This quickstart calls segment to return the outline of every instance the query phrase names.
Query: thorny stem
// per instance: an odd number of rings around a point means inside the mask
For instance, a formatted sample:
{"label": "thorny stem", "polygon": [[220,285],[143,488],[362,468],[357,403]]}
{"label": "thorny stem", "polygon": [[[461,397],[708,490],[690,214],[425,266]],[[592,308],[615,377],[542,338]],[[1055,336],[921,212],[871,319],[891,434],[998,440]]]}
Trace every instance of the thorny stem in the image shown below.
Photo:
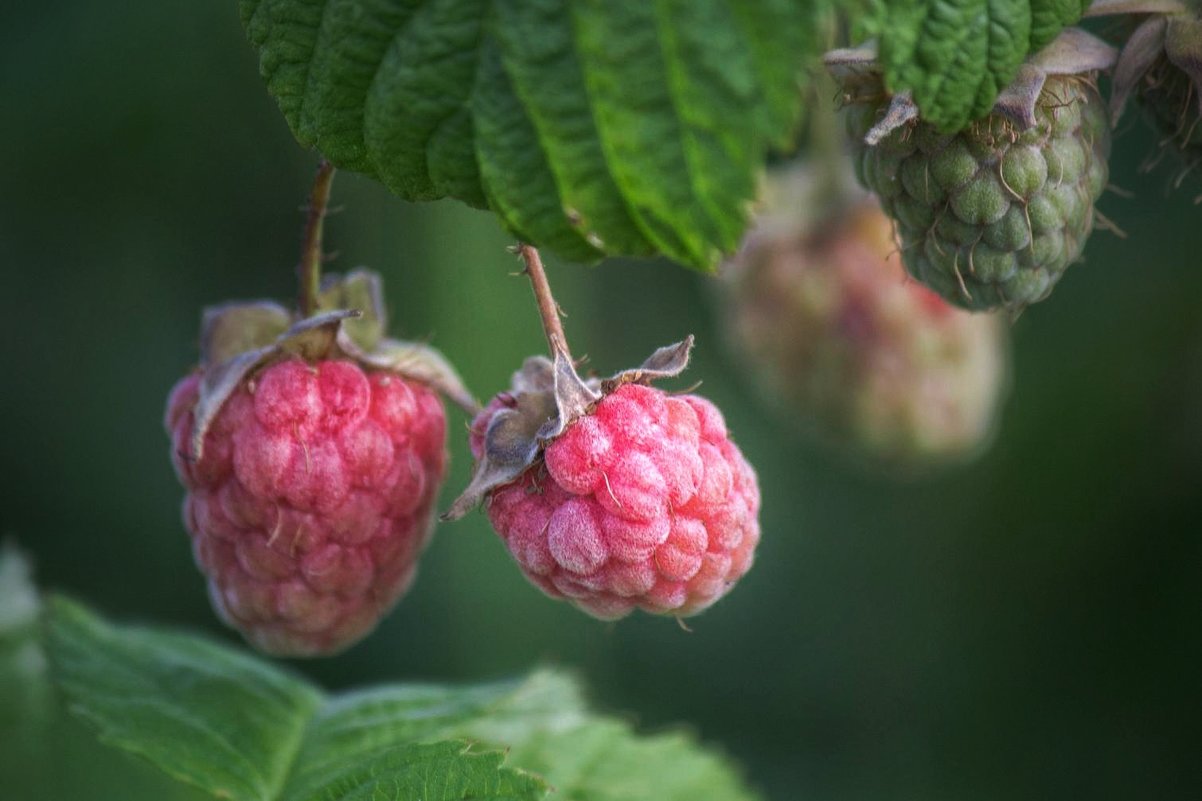
{"label": "thorny stem", "polygon": [[328,160],[322,159],[318,166],[307,207],[307,215],[303,238],[301,256],[297,269],[299,286],[298,307],[301,317],[306,319],[316,311],[321,278],[321,270],[323,258],[322,245],[323,225],[327,210],[335,168]]}
{"label": "thorny stem", "polygon": [[559,314],[558,306],[554,299],[537,249],[525,243],[519,243],[516,250],[525,263],[525,272],[531,283],[552,357],[560,352],[570,360],[570,354]]}

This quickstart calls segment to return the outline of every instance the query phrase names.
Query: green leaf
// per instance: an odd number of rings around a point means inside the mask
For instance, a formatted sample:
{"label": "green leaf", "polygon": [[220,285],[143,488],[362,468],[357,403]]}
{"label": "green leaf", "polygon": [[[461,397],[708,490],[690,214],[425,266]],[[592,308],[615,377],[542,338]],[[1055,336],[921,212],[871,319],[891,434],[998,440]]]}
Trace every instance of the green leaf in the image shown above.
{"label": "green leaf", "polygon": [[503,746],[533,731],[559,733],[579,724],[582,716],[581,702],[574,686],[564,678],[547,673],[536,673],[526,681],[501,683],[465,688],[430,685],[397,686],[354,692],[330,699],[312,722],[312,734],[300,754],[285,799],[307,799],[315,796],[320,788],[364,755],[382,755],[418,742],[473,740]]}
{"label": "green leaf", "polygon": [[1026,56],[1051,41],[1063,27],[1080,19],[1089,0],[878,0],[873,28],[879,37],[880,57],[885,70],[886,83],[892,92],[910,91],[924,118],[947,131],[957,130],[989,113],[999,92],[1010,83]]}
{"label": "green leaf", "polygon": [[546,776],[562,798],[595,801],[749,801],[756,798],[740,781],[728,763],[717,755],[699,749],[688,735],[677,732],[639,738],[627,725],[611,720],[597,720],[556,736],[540,732],[517,745],[509,752],[512,760]]}
{"label": "green leaf", "polygon": [[262,76],[301,145],[315,147],[338,166],[371,175],[408,200],[451,197],[494,210],[513,234],[574,260],[592,261],[607,255],[667,255],[695,267],[710,268],[738,243],[767,149],[787,145],[800,111],[800,81],[816,52],[813,0],[663,0],[616,4],[597,0],[241,0],[241,13],[250,41],[258,51]]}
{"label": "green leaf", "polygon": [[94,724],[103,741],[144,757],[171,776],[220,799],[235,801],[323,801],[327,799],[483,799],[531,801],[545,797],[550,783],[561,797],[581,801],[638,800],[689,801],[698,798],[731,801],[750,797],[729,765],[679,732],[641,738],[624,723],[587,714],[575,683],[551,671],[537,671],[526,679],[467,687],[408,685],[373,688],[333,696],[254,657],[190,636],[109,624],[76,603],[54,597],[47,603],[45,640],[55,679],[73,710]]}
{"label": "green leaf", "polygon": [[525,241],[539,243],[570,259],[592,261],[600,254],[572,224],[575,220],[565,215],[554,177],[538,144],[533,125],[517,98],[502,65],[498,46],[488,39],[482,45],[479,74],[495,91],[476,95],[472,106],[478,134],[476,151],[490,204],[510,231]]}
{"label": "green leaf", "polygon": [[1035,52],[1049,43],[1066,27],[1074,24],[1082,19],[1092,0],[1036,0],[1032,5],[1032,22],[1030,51]]}
{"label": "green leaf", "polygon": [[116,629],[77,604],[56,597],[49,602],[48,651],[56,680],[72,703],[72,709],[96,725],[102,741],[145,757],[175,778],[210,792],[216,798],[273,800],[279,796],[301,746],[308,723],[321,704],[321,693],[306,683],[249,656],[185,635],[132,628]]}
{"label": "green leaf", "polygon": [[324,775],[321,781],[300,792],[290,792],[284,797],[298,801],[327,801],[334,798],[343,801],[379,801],[382,797],[399,801],[459,801],[463,799],[488,799],[492,801],[515,801],[543,798],[547,789],[543,781],[534,775],[503,767],[504,755],[498,752],[473,753],[466,742],[439,742],[431,744],[409,744],[378,752],[370,758],[354,760]]}

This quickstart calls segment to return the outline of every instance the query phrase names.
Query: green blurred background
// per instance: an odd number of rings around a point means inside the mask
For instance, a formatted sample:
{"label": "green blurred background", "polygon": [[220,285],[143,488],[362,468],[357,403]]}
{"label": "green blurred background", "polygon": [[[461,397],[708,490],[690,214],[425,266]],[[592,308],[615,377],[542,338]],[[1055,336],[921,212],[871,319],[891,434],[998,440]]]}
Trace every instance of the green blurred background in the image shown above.
{"label": "green blurred background", "polygon": [[[1107,195],[1101,209],[1130,235],[1099,232],[1049,302],[1030,309],[1016,324],[1014,387],[995,448],[972,467],[906,486],[864,476],[792,438],[760,409],[722,347],[705,278],[666,263],[610,263],[598,268],[550,264],[571,341],[602,372],[635,363],[654,347],[693,332],[699,343],[690,376],[725,410],[734,435],[760,473],[765,508],[757,566],[730,597],[682,630],[673,621],[643,616],[603,625],[528,587],[481,515],[439,528],[413,590],[370,638],[341,657],[295,665],[329,687],[402,680],[469,681],[513,674],[539,663],[566,665],[584,675],[600,708],[624,712],[650,730],[682,721],[741,761],[751,782],[773,799],[1197,798],[1202,784],[1202,282],[1198,182],[1169,194],[1170,169],[1138,174],[1155,137],[1129,118],[1120,133],[1112,181],[1135,196]],[[75,2],[6,4],[0,12],[0,245],[2,253],[0,380],[0,531],[33,555],[40,583],[86,599],[114,617],[183,626],[236,642],[211,613],[179,516],[180,497],[160,420],[167,391],[194,362],[200,307],[229,298],[291,297],[303,202],[316,157],[299,150],[259,79],[232,2]],[[337,179],[327,242],[340,253],[335,269],[367,265],[383,273],[395,335],[433,339],[482,397],[500,389],[523,357],[544,347],[531,297],[494,218],[454,203],[411,206],[346,173]],[[0,797],[21,799],[192,798],[131,759],[99,749],[73,724],[37,746],[14,734],[11,709],[0,730]],[[467,478],[467,451],[456,435],[444,506]],[[466,422],[453,410],[452,433]]]}

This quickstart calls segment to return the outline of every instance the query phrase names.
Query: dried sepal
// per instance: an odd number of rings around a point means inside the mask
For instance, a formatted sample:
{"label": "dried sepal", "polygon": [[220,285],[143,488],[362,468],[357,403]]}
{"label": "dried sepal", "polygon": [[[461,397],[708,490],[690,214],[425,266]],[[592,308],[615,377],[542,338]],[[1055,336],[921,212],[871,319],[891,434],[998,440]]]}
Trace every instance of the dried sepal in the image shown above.
{"label": "dried sepal", "polygon": [[317,302],[318,310],[357,309],[362,312],[361,316],[344,324],[342,330],[362,351],[369,352],[375,349],[385,335],[387,328],[387,319],[381,279],[377,273],[363,269],[356,269],[344,276],[336,274],[327,274],[323,279]]}
{"label": "dried sepal", "polygon": [[587,382],[579,376],[569,356],[561,350],[555,353],[552,370],[553,380],[554,416],[546,420],[537,433],[540,442],[546,442],[557,436],[573,421],[586,414],[595,403],[601,399],[602,395],[592,384],[596,382]]}
{"label": "dried sepal", "polygon": [[202,315],[201,364],[203,370],[190,444],[194,460],[202,457],[205,436],[212,421],[238,386],[256,370],[284,357],[297,356],[308,362],[346,356],[366,367],[388,371],[427,384],[473,415],[481,408],[454,369],[441,353],[427,344],[395,340],[384,337],[386,317],[379,275],[359,268],[345,276],[328,275],[322,285],[317,313],[299,321],[277,302],[265,301],[223,304],[206,309]]}
{"label": "dried sepal", "polygon": [[1018,123],[1025,131],[1036,124],[1035,109],[1048,76],[1089,75],[1113,67],[1119,51],[1097,37],[1079,28],[1071,27],[1065,29],[1049,44],[1035,53],[1020,67],[1014,80],[999,94],[994,107],[995,112],[1003,114]]}
{"label": "dried sepal", "polygon": [[875,40],[869,40],[855,47],[833,49],[824,54],[823,61],[827,71],[846,92],[865,88],[874,92],[883,92],[882,79],[882,69],[878,60],[878,48]]}
{"label": "dried sepal", "polygon": [[200,349],[202,366],[217,365],[245,352],[269,345],[292,325],[292,315],[281,305],[272,301],[260,301],[227,303],[206,308],[202,314]]}
{"label": "dried sepal", "polygon": [[681,341],[658,349],[637,368],[619,372],[602,382],[603,394],[609,394],[622,385],[628,383],[649,383],[656,380],[676,377],[686,370],[695,338],[691,334]]}
{"label": "dried sepal", "polygon": [[650,382],[679,375],[686,368],[694,339],[691,335],[680,342],[658,349],[638,367],[621,371],[604,380],[582,378],[566,353],[557,350],[554,361],[541,356],[527,358],[520,369],[512,376],[510,391],[502,396],[507,406],[494,412],[484,433],[483,447],[468,485],[443,516],[443,520],[458,520],[484,500],[493,489],[516,480],[541,458],[543,449],[574,421],[590,413],[597,402],[624,384]]}
{"label": "dried sepal", "polygon": [[524,393],[551,392],[554,388],[554,367],[552,362],[544,356],[531,356],[524,361],[522,367],[513,374],[511,381],[511,392],[519,394]]}
{"label": "dried sepal", "polygon": [[205,369],[200,383],[198,400],[194,410],[194,421],[191,434],[189,459],[198,460],[202,458],[204,441],[209,427],[221,409],[246,375],[263,362],[274,352],[274,345],[246,352]]}
{"label": "dried sepal", "polygon": [[[397,340],[389,338],[380,339],[372,351],[363,351],[358,348],[358,343],[348,335],[345,326],[339,334],[338,343],[341,350],[352,358],[367,366],[391,371],[431,386],[470,414],[476,414],[481,407],[450,362],[436,349],[425,343]],[[348,325],[358,321],[352,320]]]}
{"label": "dried sepal", "polygon": [[[541,355],[526,358],[520,369],[512,375],[510,392],[500,397],[507,405],[493,414],[484,433],[484,443],[469,484],[440,519],[457,520],[477,506],[492,489],[515,480],[538,458],[547,431],[557,427],[562,415],[556,390],[556,370],[552,361]],[[568,371],[575,373],[568,360]]]}
{"label": "dried sepal", "polygon": [[[1013,81],[998,94],[993,111],[1014,121],[1023,131],[1035,125],[1035,109],[1047,78],[1053,75],[1090,75],[1113,66],[1118,56],[1118,51],[1100,39],[1081,29],[1071,27],[1065,29],[1049,44],[1029,57],[1019,69]],[[846,93],[846,102],[860,102],[871,98],[863,95],[884,93],[882,71],[878,61],[875,43],[869,42],[857,47],[833,50],[824,55],[824,65]],[[876,145],[890,134],[919,118],[920,112],[909,91],[903,91],[892,96],[885,114],[865,135],[864,140],[867,145]]]}
{"label": "dried sepal", "polygon": [[865,142],[870,145],[876,145],[892,132],[919,118],[920,110],[914,102],[911,91],[907,90],[897,94],[892,97],[884,115],[879,122],[868,131],[865,137]]}
{"label": "dried sepal", "polygon": [[1151,17],[1139,25],[1128,39],[1122,50],[1113,75],[1110,103],[1110,113],[1112,122],[1117,122],[1124,110],[1128,100],[1138,84],[1163,54],[1167,20],[1163,17]]}
{"label": "dried sepal", "polygon": [[554,399],[552,393],[524,393],[516,396],[510,395],[513,405],[498,411],[491,418],[485,433],[483,450],[476,464],[469,484],[440,519],[451,521],[459,519],[481,503],[491,490],[518,479],[538,458],[543,445],[537,433],[555,413]]}
{"label": "dried sepal", "polygon": [[339,339],[339,335],[346,321],[360,317],[362,313],[359,309],[342,309],[330,311],[324,311],[294,323],[288,330],[277,339],[275,345],[281,355],[295,355],[309,362],[317,361],[328,357],[335,352]]}
{"label": "dried sepal", "polygon": [[[339,310],[319,314],[295,323],[268,345],[247,350],[215,363],[206,361],[200,384],[198,401],[194,411],[194,422],[190,442],[192,458],[198,460],[202,457],[204,440],[209,427],[222,407],[244,379],[259,367],[288,355],[297,355],[309,361],[314,361],[325,357],[334,349],[340,327],[344,320],[359,317],[359,310]],[[227,304],[223,312],[210,314],[207,310],[203,318],[204,322],[224,326],[232,319],[238,319],[236,304]],[[202,343],[211,339],[207,330],[202,333]],[[250,308],[265,304],[244,304]],[[234,337],[226,335],[227,340],[234,341]]]}

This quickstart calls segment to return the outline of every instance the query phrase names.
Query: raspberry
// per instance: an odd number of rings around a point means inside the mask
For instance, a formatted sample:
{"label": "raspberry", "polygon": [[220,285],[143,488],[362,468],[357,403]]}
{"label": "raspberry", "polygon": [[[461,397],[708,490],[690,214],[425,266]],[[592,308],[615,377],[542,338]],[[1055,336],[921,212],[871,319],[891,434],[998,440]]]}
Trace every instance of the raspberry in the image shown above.
{"label": "raspberry", "polygon": [[[444,361],[426,347],[379,338],[378,302],[370,315],[337,311],[294,322],[284,309],[268,303],[223,306],[206,312],[202,367],[176,384],[168,401],[165,425],[172,440],[174,468],[187,491],[183,514],[197,564],[208,580],[209,594],[219,616],[261,650],[278,655],[309,656],[336,653],[364,637],[412,583],[418,558],[432,531],[434,502],[445,474],[445,414],[435,386],[459,400],[464,393]],[[379,288],[374,276],[359,272],[327,291],[346,288],[373,299]],[[354,316],[359,324],[353,335],[341,324]]]}
{"label": "raspberry", "polygon": [[[651,613],[682,617],[697,614],[722,597],[750,568],[760,535],[758,520],[760,498],[756,475],[729,437],[722,415],[712,403],[696,395],[672,396],[641,383],[616,378],[602,385],[605,394],[567,423],[521,470],[483,490],[488,517],[525,576],[550,597],[566,600],[596,618],[613,621],[639,608]],[[473,422],[469,438],[474,456],[487,466],[491,448],[503,455],[499,419],[516,420],[531,392],[498,394]],[[542,422],[537,402],[529,429]]]}
{"label": "raspberry", "polygon": [[[889,98],[874,67],[840,75],[849,105],[848,129],[857,145],[856,172],[864,186],[879,195],[884,211],[897,222],[905,265],[911,274],[953,304],[975,311],[1003,307],[1016,311],[1045,298],[1070,264],[1078,260],[1095,222],[1094,205],[1107,184],[1110,129],[1106,108],[1094,84],[1095,69],[1114,53],[1100,45],[1096,60],[1083,48],[1081,69],[1026,76],[1001,97],[995,111],[958,132],[944,133],[921,118],[916,107],[904,96]],[[1069,31],[1058,45],[1061,49],[1075,48],[1084,33]]]}
{"label": "raspberry", "polygon": [[1004,323],[997,315],[974,314],[955,308],[904,274],[891,222],[871,196],[858,190],[836,200],[817,175],[802,167],[771,176],[769,207],[762,212],[739,253],[723,265],[725,318],[733,347],[784,420],[864,461],[904,472],[960,460],[979,452],[993,431],[1006,380],[1008,361]]}
{"label": "raspberry", "polygon": [[364,370],[349,360],[323,360],[311,365],[295,357],[272,364],[240,383],[209,427],[200,459],[188,457],[201,376],[196,373],[181,380],[172,392],[165,421],[172,437],[177,474],[187,489],[184,517],[198,565],[208,578],[210,595],[222,618],[261,649],[275,654],[308,655],[337,651],[366,635],[413,581],[418,555],[430,536],[434,502],[445,471],[445,419],[441,403],[431,389],[386,371]]}

